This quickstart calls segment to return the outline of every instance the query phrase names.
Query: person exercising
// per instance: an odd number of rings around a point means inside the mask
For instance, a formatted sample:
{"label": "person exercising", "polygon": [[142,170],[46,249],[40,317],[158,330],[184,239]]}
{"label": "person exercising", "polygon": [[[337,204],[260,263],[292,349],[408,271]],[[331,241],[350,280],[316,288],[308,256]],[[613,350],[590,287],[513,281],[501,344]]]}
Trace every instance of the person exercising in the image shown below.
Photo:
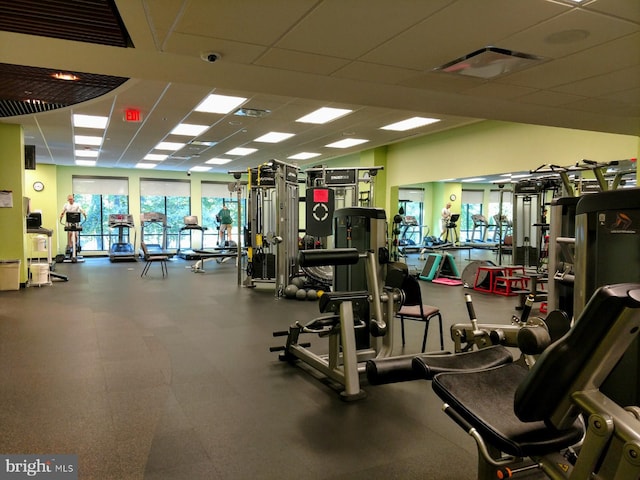
{"label": "person exercising", "polygon": [[225,203],[222,208],[219,212],[218,216],[220,220],[219,240],[218,244],[224,246],[226,240],[230,239],[231,235],[232,227],[232,218],[231,213]]}
{"label": "person exercising", "polygon": [[440,238],[443,238],[446,234],[448,225],[452,214],[451,213],[451,208],[452,204],[448,201],[443,209],[442,208],[441,215],[441,219],[442,229],[441,233]]}
{"label": "person exercising", "polygon": [[[67,202],[64,204],[63,209],[60,215],[60,220],[65,216],[67,212],[81,213],[86,221],[87,216],[85,212],[81,206],[75,202],[73,195],[69,194],[67,198]],[[67,251],[72,249],[74,231],[67,231]]]}

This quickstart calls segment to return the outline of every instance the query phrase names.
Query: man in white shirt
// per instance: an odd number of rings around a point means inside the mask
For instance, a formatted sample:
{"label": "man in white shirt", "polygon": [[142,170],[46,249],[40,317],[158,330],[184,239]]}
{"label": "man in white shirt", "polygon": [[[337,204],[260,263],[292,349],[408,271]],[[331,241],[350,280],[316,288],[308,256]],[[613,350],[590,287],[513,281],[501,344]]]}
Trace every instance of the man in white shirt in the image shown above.
{"label": "man in white shirt", "polygon": [[[86,220],[87,216],[85,212],[79,204],[75,203],[73,195],[68,195],[67,200],[60,215],[60,220],[65,216],[67,212],[78,212],[82,214]],[[67,250],[72,248],[73,241],[72,237],[75,232],[71,231],[67,231]]]}
{"label": "man in white shirt", "polygon": [[448,202],[444,208],[442,209],[441,216],[441,225],[442,223],[441,232],[441,238],[445,235],[447,230],[447,226],[450,220],[451,216],[451,203]]}

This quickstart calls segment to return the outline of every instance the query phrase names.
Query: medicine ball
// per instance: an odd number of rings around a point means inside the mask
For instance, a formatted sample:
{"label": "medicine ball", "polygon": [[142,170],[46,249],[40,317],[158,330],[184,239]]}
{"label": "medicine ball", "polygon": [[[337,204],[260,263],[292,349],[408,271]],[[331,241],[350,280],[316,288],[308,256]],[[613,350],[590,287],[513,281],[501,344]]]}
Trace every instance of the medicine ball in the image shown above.
{"label": "medicine ball", "polygon": [[286,298],[295,298],[296,294],[299,289],[296,285],[292,284],[290,284],[286,286],[284,290],[284,294]]}
{"label": "medicine ball", "polygon": [[303,288],[304,287],[305,279],[302,277],[294,277],[291,281],[292,284],[299,288]]}

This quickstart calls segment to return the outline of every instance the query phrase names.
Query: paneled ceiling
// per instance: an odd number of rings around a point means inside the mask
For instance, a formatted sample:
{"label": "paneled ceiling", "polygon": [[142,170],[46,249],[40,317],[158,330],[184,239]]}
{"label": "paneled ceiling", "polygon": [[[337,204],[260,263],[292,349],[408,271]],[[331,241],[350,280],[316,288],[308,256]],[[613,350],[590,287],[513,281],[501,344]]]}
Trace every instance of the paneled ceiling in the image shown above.
{"label": "paneled ceiling", "polygon": [[[213,172],[248,168],[273,158],[285,161],[302,151],[320,154],[306,163],[317,164],[336,157],[488,119],[634,135],[640,134],[640,2],[633,0],[585,0],[580,4],[565,0],[185,0],[13,0],[0,5],[0,106],[1,122],[23,124],[26,144],[36,145],[37,162],[72,166],[76,160],[74,135],[89,133],[71,126],[72,113],[110,117],[96,159],[98,167],[133,168],[162,141],[186,143],[162,162],[154,162],[158,170],[188,171],[213,157],[231,159],[229,164],[211,167]],[[541,57],[537,64],[490,79],[445,73],[433,69],[489,45]],[[195,107],[210,93],[246,97],[243,108],[268,111],[263,117],[195,112]],[[295,120],[321,107],[349,108],[354,112],[325,125],[303,124]],[[440,122],[404,132],[381,130],[381,126],[416,116],[439,118]],[[169,134],[181,122],[210,127],[196,138]],[[270,131],[296,134],[281,143],[262,143],[254,140]],[[369,140],[358,146],[345,149],[328,148],[327,144],[350,137]],[[50,77],[53,72],[73,73],[79,79],[72,83]],[[124,122],[126,109],[140,110],[141,122]],[[245,157],[226,153],[239,146],[258,149]],[[220,57],[213,63],[202,58],[213,51]]]}

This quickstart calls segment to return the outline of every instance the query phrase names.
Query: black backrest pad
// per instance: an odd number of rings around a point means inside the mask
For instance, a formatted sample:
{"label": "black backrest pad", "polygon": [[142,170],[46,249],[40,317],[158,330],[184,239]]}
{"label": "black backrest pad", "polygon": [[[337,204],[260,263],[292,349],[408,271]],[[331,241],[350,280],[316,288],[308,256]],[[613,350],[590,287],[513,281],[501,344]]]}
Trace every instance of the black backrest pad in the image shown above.
{"label": "black backrest pad", "polygon": [[406,263],[398,262],[392,262],[387,264],[387,274],[385,278],[385,286],[393,288],[401,289],[404,281],[408,274],[408,267]]}
{"label": "black backrest pad", "polygon": [[[624,321],[623,311],[628,308],[635,309],[640,308],[640,284],[619,284],[602,287],[596,291],[571,330],[555,343],[545,350],[533,367],[530,373],[519,386],[515,394],[514,407],[516,415],[523,421],[539,421],[548,419],[562,400],[570,395],[573,384],[606,337],[608,332],[613,329],[617,322]],[[624,352],[611,352],[610,354],[622,356]]]}
{"label": "black backrest pad", "polygon": [[299,251],[298,258],[300,266],[304,267],[308,267],[328,265],[352,265],[358,263],[359,257],[359,253],[357,249],[353,248],[336,248],[334,249],[323,249],[301,250]]}
{"label": "black backrest pad", "polygon": [[402,289],[405,294],[405,298],[404,305],[411,306],[422,305],[422,297],[421,292],[420,285],[417,279],[409,275],[410,276],[405,277],[403,282]]}

